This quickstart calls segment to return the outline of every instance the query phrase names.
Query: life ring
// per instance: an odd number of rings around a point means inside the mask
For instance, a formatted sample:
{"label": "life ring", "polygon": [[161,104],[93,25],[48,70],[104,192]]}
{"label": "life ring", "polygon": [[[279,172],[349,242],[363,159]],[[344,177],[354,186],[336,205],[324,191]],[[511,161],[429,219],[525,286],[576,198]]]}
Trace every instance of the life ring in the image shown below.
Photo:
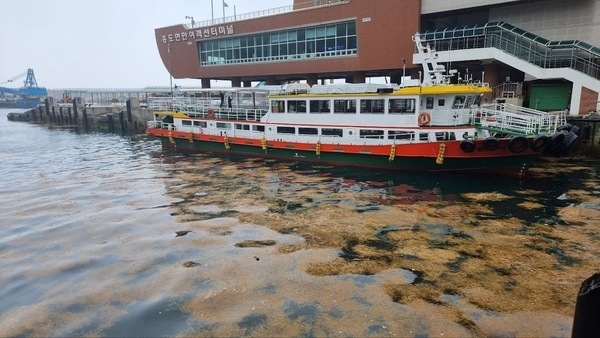
{"label": "life ring", "polygon": [[529,145],[529,143],[528,139],[524,136],[515,136],[509,141],[508,146],[509,150],[514,153],[520,153],[527,149]]}
{"label": "life ring", "polygon": [[534,152],[538,152],[544,150],[546,146],[547,146],[549,142],[549,138],[547,136],[543,135],[539,135],[532,140],[530,147]]}
{"label": "life ring", "polygon": [[465,152],[469,153],[473,152],[476,148],[474,141],[470,139],[466,139],[461,141],[460,146],[461,150],[462,150]]}
{"label": "life ring", "polygon": [[421,126],[428,126],[431,121],[431,116],[430,114],[426,112],[423,112],[418,115],[418,125]]}
{"label": "life ring", "polygon": [[493,137],[489,137],[485,139],[483,143],[485,149],[492,151],[497,150],[499,147],[500,146],[500,142],[497,138]]}
{"label": "life ring", "polygon": [[208,111],[208,116],[209,118],[213,118],[214,116],[214,110],[211,108],[209,108]]}

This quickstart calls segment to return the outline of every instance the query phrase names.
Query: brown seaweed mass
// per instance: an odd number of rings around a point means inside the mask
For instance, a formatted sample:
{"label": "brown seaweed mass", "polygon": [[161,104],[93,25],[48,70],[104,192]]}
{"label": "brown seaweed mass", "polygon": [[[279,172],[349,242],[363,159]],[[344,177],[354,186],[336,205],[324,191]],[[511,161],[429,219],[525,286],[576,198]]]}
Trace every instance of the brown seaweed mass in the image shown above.
{"label": "brown seaweed mass", "polygon": [[[574,311],[577,291],[581,282],[597,270],[600,253],[599,237],[596,230],[600,220],[598,197],[588,190],[566,191],[567,195],[581,202],[595,202],[597,208],[582,208],[575,203],[558,211],[558,221],[528,223],[516,217],[496,218],[488,204],[515,198],[496,191],[480,193],[466,192],[459,196],[441,196],[441,191],[411,191],[410,186],[396,185],[392,182],[357,181],[338,178],[316,171],[294,171],[283,165],[262,166],[250,161],[244,164],[224,164],[216,159],[214,164],[204,162],[201,171],[191,165],[178,168],[174,177],[189,184],[169,191],[173,195],[186,201],[177,205],[176,213],[182,223],[228,216],[236,218],[241,223],[267,227],[279,233],[300,236],[303,240],[290,243],[275,243],[272,238],[255,238],[237,242],[240,247],[276,246],[276,251],[271,255],[284,255],[316,249],[335,249],[340,253],[325,260],[322,255],[309,256],[299,267],[311,276],[375,276],[400,269],[415,273],[413,282],[382,277],[376,284],[379,291],[387,295],[389,301],[417,308],[426,308],[456,323],[474,335],[488,335],[498,333],[496,325],[481,320],[476,324],[466,309],[475,308],[504,314],[508,322],[518,317],[525,319],[543,313],[567,317],[567,324]],[[544,201],[535,198],[543,192],[531,190],[520,192],[528,196],[515,206],[520,212],[535,213],[545,208]],[[531,179],[551,179],[557,171],[550,158],[547,163],[531,170]],[[589,179],[583,186],[596,187],[590,167],[562,164],[562,171],[589,171]],[[516,332],[523,334],[546,334],[539,327],[523,328],[521,324],[514,324]],[[192,312],[201,303],[191,302],[188,310]],[[194,198],[200,186],[203,197]]]}

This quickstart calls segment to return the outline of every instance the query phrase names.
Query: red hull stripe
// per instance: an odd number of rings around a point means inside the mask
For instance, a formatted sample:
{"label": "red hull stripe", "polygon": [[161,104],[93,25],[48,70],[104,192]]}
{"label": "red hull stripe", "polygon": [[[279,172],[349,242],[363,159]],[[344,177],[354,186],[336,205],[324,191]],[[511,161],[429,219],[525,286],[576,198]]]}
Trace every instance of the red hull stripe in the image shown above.
{"label": "red hull stripe", "polygon": [[[511,157],[516,155],[508,149],[508,139],[500,140],[500,147],[496,150],[487,150],[483,145],[483,140],[475,142],[476,150],[471,153],[465,153],[460,147],[460,141],[456,140],[429,142],[406,144],[396,144],[395,151],[395,156],[410,157],[437,157],[440,152],[440,145],[445,144],[444,156],[448,158],[462,158]],[[390,156],[392,145],[346,145],[321,143],[320,152],[358,154],[370,154],[376,156]],[[295,149],[301,151],[316,151],[317,143],[307,143],[271,140],[266,139],[268,148],[285,149]],[[154,136],[168,138],[170,133],[173,138],[190,140],[190,132],[170,131],[165,129],[149,128],[148,133]],[[261,147],[261,140],[257,139],[227,136],[227,142],[231,145],[240,144]],[[225,143],[225,136],[199,134],[196,133],[192,135],[194,140],[219,143]],[[538,154],[528,148],[518,155],[523,155]]]}

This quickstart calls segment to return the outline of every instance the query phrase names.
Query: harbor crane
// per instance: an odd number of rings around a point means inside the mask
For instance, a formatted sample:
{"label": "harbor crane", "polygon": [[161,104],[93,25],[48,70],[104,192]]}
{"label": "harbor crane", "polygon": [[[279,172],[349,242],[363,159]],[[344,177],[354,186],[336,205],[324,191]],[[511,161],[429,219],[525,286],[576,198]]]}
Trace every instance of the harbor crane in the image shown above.
{"label": "harbor crane", "polygon": [[33,69],[29,68],[24,72],[17,75],[1,83],[2,84],[10,83],[25,76],[26,76],[26,78],[24,82],[24,87],[27,88],[38,87],[35,77]]}

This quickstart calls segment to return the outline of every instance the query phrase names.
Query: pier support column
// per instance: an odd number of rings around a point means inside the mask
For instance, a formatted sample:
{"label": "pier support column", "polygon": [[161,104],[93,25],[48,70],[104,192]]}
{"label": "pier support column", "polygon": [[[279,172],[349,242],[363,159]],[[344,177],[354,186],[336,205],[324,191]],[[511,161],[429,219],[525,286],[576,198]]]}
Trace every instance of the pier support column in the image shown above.
{"label": "pier support column", "polygon": [[[489,84],[490,88],[493,88],[500,84],[504,80],[500,79],[500,66],[498,63],[494,63],[490,62],[491,63],[484,63],[483,66],[482,82]],[[489,94],[485,94],[482,98],[482,103],[490,102],[490,101],[494,100],[494,92]]]}
{"label": "pier support column", "polygon": [[73,103],[73,124],[76,125],[78,124],[78,106],[77,101],[76,99]]}
{"label": "pier support column", "polygon": [[204,88],[211,88],[211,86],[210,79],[203,78],[202,80],[201,78],[201,87]]}
{"label": "pier support column", "polygon": [[569,115],[578,115],[580,112],[580,101],[582,93],[582,88],[581,84],[573,83],[572,88],[570,103],[569,111]]}
{"label": "pier support column", "polygon": [[600,103],[600,93],[590,89],[586,87],[582,87],[582,92],[580,102],[579,114],[587,114],[595,111],[600,113],[600,107],[598,106]]}
{"label": "pier support column", "polygon": [[87,108],[84,108],[83,111],[83,121],[84,129],[86,133],[89,132],[89,127],[87,115]]}
{"label": "pier support column", "polygon": [[241,79],[240,77],[236,77],[231,79],[231,87],[236,88],[242,87],[241,86]]}
{"label": "pier support column", "polygon": [[280,84],[276,77],[274,76],[267,76],[266,81],[265,81],[267,85],[278,85]]}
{"label": "pier support column", "polygon": [[499,78],[500,76],[500,68],[499,64],[495,63],[485,63],[484,65],[483,63],[484,78],[481,80],[484,82],[489,83],[490,87],[492,88],[498,85],[503,80]]}
{"label": "pier support column", "polygon": [[352,83],[364,83],[366,79],[365,74],[364,72],[354,72],[352,76]]}
{"label": "pier support column", "polygon": [[317,84],[318,80],[317,74],[308,74],[306,80],[308,85],[312,86],[316,84]]}

